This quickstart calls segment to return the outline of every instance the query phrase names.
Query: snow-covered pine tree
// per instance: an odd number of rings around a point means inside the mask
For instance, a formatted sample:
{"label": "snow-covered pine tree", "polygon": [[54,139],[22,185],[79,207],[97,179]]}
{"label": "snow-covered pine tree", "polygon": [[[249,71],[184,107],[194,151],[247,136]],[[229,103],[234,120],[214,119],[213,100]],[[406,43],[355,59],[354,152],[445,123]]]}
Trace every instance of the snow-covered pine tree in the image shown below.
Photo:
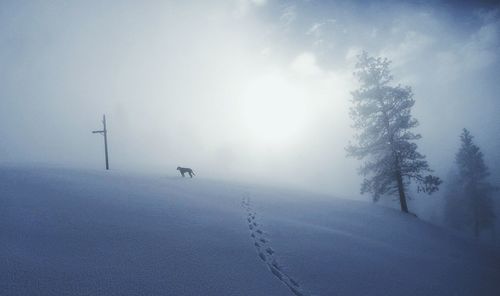
{"label": "snow-covered pine tree", "polygon": [[389,195],[398,194],[402,211],[408,213],[406,196],[409,184],[412,180],[418,182],[418,190],[430,194],[438,190],[441,181],[437,176],[423,174],[432,172],[424,156],[417,151],[417,146],[414,141],[420,139],[420,135],[410,131],[419,124],[411,115],[411,109],[415,102],[411,88],[407,86],[391,85],[393,79],[389,67],[390,61],[385,58],[374,58],[363,52],[358,58],[354,75],[359,79],[360,87],[352,93],[351,117],[354,122],[353,126],[358,132],[355,136],[356,144],[350,143],[347,149],[348,155],[356,158],[365,160],[359,171],[365,178],[361,186],[361,193],[371,193],[375,202],[383,195]]}
{"label": "snow-covered pine tree", "polygon": [[492,196],[493,192],[497,190],[494,186],[487,181],[489,175],[489,171],[483,159],[483,154],[478,146],[473,143],[473,137],[467,129],[463,129],[461,136],[461,146],[456,156],[456,163],[458,171],[452,183],[456,188],[448,190],[445,210],[446,220],[453,226],[462,228],[471,226],[475,237],[479,236],[480,231],[493,226],[495,217]]}

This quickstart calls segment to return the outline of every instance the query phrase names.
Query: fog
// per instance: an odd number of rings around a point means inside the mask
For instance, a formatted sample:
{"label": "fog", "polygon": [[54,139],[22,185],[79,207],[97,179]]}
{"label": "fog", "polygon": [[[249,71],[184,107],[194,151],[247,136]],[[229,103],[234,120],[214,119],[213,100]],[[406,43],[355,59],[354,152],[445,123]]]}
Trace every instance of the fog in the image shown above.
{"label": "fog", "polygon": [[358,160],[346,157],[345,147],[353,137],[349,112],[351,93],[357,85],[352,74],[357,55],[363,50],[391,59],[395,81],[412,87],[417,101],[412,114],[421,122],[417,130],[423,137],[418,144],[431,166],[445,182],[458,148],[461,128],[468,127],[484,153],[495,180],[499,180],[500,150],[500,66],[500,6],[488,2],[424,1],[414,4],[397,1],[291,1],[255,0],[213,1],[90,1],[70,2],[62,1],[1,1],[0,10],[0,163],[37,163],[99,169],[104,167],[102,136],[90,133],[101,128],[102,113],[107,115],[111,169],[175,174],[177,165],[192,167],[198,176],[295,187],[347,197],[369,199],[359,195]]}

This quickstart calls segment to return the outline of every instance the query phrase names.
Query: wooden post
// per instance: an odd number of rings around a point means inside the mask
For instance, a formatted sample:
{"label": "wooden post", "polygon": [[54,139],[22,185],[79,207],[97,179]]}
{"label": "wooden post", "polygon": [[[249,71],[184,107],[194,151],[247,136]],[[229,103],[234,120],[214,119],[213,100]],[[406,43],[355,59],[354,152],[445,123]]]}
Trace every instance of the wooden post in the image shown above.
{"label": "wooden post", "polygon": [[106,118],[105,115],[103,115],[103,129],[105,149],[105,154],[106,170],[109,170],[108,151],[107,138]]}
{"label": "wooden post", "polygon": [[107,135],[106,118],[104,114],[103,117],[103,121],[102,119],[103,126],[103,130],[94,131],[91,133],[98,133],[103,135],[104,137],[105,158],[105,162],[106,170],[109,170],[108,150],[107,139]]}

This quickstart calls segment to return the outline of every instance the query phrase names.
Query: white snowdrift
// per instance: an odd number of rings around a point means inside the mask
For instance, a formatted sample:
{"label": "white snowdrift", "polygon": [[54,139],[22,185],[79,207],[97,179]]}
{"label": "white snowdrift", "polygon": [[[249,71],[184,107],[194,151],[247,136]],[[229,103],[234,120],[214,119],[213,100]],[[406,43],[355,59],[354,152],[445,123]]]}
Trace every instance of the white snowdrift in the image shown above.
{"label": "white snowdrift", "polygon": [[304,193],[206,180],[201,178],[185,179],[175,176],[136,176],[122,173],[5,166],[0,168],[0,295],[277,295],[500,295],[500,261],[499,253],[407,215],[369,203],[351,201]]}

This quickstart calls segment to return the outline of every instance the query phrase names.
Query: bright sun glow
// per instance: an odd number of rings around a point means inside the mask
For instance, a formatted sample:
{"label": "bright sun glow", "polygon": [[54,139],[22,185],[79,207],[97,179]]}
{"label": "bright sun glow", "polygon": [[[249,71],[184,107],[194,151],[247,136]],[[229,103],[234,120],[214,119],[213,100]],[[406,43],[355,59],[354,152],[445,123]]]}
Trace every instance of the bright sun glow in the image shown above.
{"label": "bright sun glow", "polygon": [[249,83],[248,88],[245,92],[243,100],[243,118],[244,125],[253,141],[260,145],[271,146],[282,146],[290,143],[299,137],[304,130],[307,122],[307,117],[306,98],[303,91],[298,87],[294,85],[283,75],[278,72],[265,75]]}

